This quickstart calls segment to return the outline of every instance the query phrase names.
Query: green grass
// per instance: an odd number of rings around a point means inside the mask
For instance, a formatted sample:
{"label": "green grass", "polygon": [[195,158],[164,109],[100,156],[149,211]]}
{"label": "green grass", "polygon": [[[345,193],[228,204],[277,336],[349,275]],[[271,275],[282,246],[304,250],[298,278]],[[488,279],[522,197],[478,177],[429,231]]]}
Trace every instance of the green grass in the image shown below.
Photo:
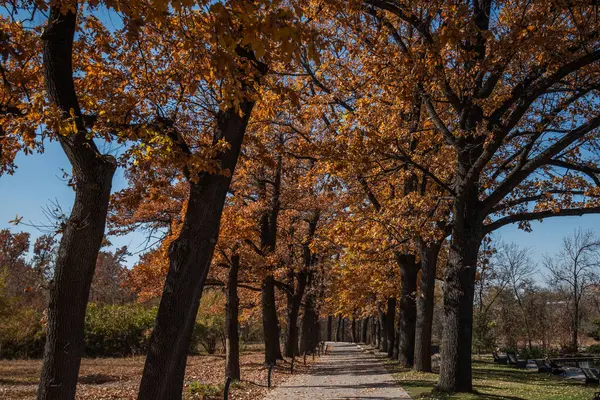
{"label": "green grass", "polygon": [[386,362],[386,367],[403,388],[408,391],[413,399],[468,400],[483,399],[488,400],[497,399],[520,400],[593,400],[595,392],[600,390],[597,386],[587,385],[579,381],[575,381],[540,373],[535,370],[522,370],[493,363],[489,358],[478,360],[473,360],[473,379],[474,393],[464,394],[452,394],[436,393],[434,387],[438,379],[438,374],[432,373],[422,373],[400,368],[397,363],[390,361]]}

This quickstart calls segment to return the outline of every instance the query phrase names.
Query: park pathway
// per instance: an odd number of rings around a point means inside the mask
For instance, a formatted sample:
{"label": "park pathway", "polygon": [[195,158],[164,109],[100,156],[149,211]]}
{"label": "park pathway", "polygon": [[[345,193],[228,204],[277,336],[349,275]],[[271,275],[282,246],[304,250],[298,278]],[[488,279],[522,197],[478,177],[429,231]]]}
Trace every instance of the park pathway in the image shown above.
{"label": "park pathway", "polygon": [[314,365],[308,374],[295,375],[269,393],[264,400],[296,399],[300,400],[309,399],[373,399],[410,399],[409,395],[398,385],[384,367],[380,359],[372,354],[361,351],[357,345],[349,343],[338,343],[328,342],[329,349],[327,355],[320,358]]}

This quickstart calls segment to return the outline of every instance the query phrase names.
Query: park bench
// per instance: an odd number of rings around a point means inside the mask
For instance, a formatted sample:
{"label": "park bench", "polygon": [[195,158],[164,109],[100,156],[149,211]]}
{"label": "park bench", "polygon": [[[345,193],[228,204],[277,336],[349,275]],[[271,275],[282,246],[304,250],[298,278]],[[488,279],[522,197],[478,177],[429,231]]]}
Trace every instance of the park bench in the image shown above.
{"label": "park bench", "polygon": [[563,374],[565,372],[563,368],[559,365],[554,362],[555,361],[544,360],[544,364],[545,363],[547,367],[549,367],[552,373],[552,374],[557,375]]}
{"label": "park bench", "polygon": [[492,352],[493,358],[495,363],[503,364],[507,364],[508,360],[507,356],[499,356],[497,352],[495,351]]}
{"label": "park bench", "polygon": [[508,364],[514,366],[518,368],[525,368],[527,364],[527,360],[522,360],[518,359],[515,353],[511,353],[507,352]]}
{"label": "park bench", "polygon": [[534,361],[538,369],[538,372],[541,373],[550,373],[553,371],[552,370],[551,366],[547,364],[544,360],[540,360],[536,359]]}
{"label": "park bench", "polygon": [[598,372],[595,368],[581,368],[585,376],[585,383],[588,384],[598,384],[600,381],[600,376]]}
{"label": "park bench", "polygon": [[543,373],[551,373],[555,375],[559,375],[563,373],[564,373],[564,371],[561,366],[558,365],[553,362],[546,360],[542,360],[538,359],[533,361],[535,362],[538,368],[538,372]]}

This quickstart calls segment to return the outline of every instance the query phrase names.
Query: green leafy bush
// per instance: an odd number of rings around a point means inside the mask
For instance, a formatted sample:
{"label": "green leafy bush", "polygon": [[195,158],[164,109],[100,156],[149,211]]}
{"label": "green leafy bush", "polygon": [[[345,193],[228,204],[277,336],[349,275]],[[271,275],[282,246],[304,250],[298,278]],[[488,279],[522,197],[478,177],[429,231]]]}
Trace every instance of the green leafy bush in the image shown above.
{"label": "green leafy bush", "polygon": [[200,344],[208,354],[215,354],[220,343],[221,349],[225,349],[225,297],[221,291],[212,290],[205,293],[202,298],[196,320],[195,326],[190,343],[189,353],[198,353]]}
{"label": "green leafy bush", "polygon": [[[135,303],[120,305],[106,305],[90,303],[86,311],[84,337],[85,343],[84,352],[87,357],[120,357],[147,353],[149,341],[157,311],[156,307],[151,308]],[[37,358],[42,357],[46,334],[41,312],[33,308],[12,307],[3,309],[0,326],[0,358]],[[204,347],[212,355],[224,339],[224,314],[207,306],[199,315],[190,344],[190,353],[197,353],[200,346]]]}
{"label": "green leafy bush", "polygon": [[15,308],[11,309],[11,313],[2,317],[2,323],[0,323],[0,358],[34,358],[39,357],[43,354],[43,350],[45,343],[45,333],[44,328],[41,322],[42,316],[40,312],[31,308]]}
{"label": "green leafy bush", "polygon": [[218,318],[209,320],[201,322],[197,321],[194,330],[191,342],[190,343],[190,352],[194,353],[198,351],[197,347],[200,345],[205,349],[208,354],[216,354],[217,346],[223,339],[223,328]]}
{"label": "green leafy bush", "polygon": [[517,353],[517,349],[515,347],[509,346],[505,346],[500,349],[500,352],[505,353]]}
{"label": "green leafy bush", "polygon": [[146,353],[150,336],[157,310],[156,308],[147,308],[137,304],[115,305],[101,305],[90,303],[87,309],[85,323],[85,354],[92,357],[105,356],[125,356]]}
{"label": "green leafy bush", "polygon": [[197,381],[192,381],[189,386],[189,391],[192,396],[202,398],[202,399],[206,398],[210,398],[220,396],[222,396],[223,388],[221,385],[217,385],[211,384],[200,383]]}
{"label": "green leafy bush", "polygon": [[545,352],[543,348],[534,346],[535,347],[530,348],[526,348],[522,349],[519,353],[520,358],[527,359],[542,359],[546,357],[546,356]]}
{"label": "green leafy bush", "polygon": [[592,344],[594,345],[590,345],[587,349],[588,354],[589,353],[596,354],[600,354],[600,344]]}
{"label": "green leafy bush", "polygon": [[483,313],[475,313],[473,327],[473,348],[478,352],[488,352],[492,350],[496,347],[496,337],[494,331],[496,325],[495,321],[491,321],[487,315]]}

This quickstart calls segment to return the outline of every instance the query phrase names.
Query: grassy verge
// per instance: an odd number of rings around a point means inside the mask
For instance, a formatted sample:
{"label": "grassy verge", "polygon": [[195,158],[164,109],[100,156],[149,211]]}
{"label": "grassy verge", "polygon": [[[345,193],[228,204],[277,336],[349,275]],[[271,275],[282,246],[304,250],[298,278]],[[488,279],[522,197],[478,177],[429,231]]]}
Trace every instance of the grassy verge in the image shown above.
{"label": "grassy verge", "polygon": [[600,391],[600,387],[587,385],[582,382],[549,375],[532,370],[521,370],[493,363],[491,360],[484,359],[480,360],[473,360],[473,377],[474,393],[466,394],[450,394],[436,393],[434,387],[438,379],[438,374],[417,372],[407,369],[400,368],[396,362],[386,361],[386,367],[403,388],[408,391],[413,399],[469,400],[480,399],[539,400],[593,400],[595,391]]}

